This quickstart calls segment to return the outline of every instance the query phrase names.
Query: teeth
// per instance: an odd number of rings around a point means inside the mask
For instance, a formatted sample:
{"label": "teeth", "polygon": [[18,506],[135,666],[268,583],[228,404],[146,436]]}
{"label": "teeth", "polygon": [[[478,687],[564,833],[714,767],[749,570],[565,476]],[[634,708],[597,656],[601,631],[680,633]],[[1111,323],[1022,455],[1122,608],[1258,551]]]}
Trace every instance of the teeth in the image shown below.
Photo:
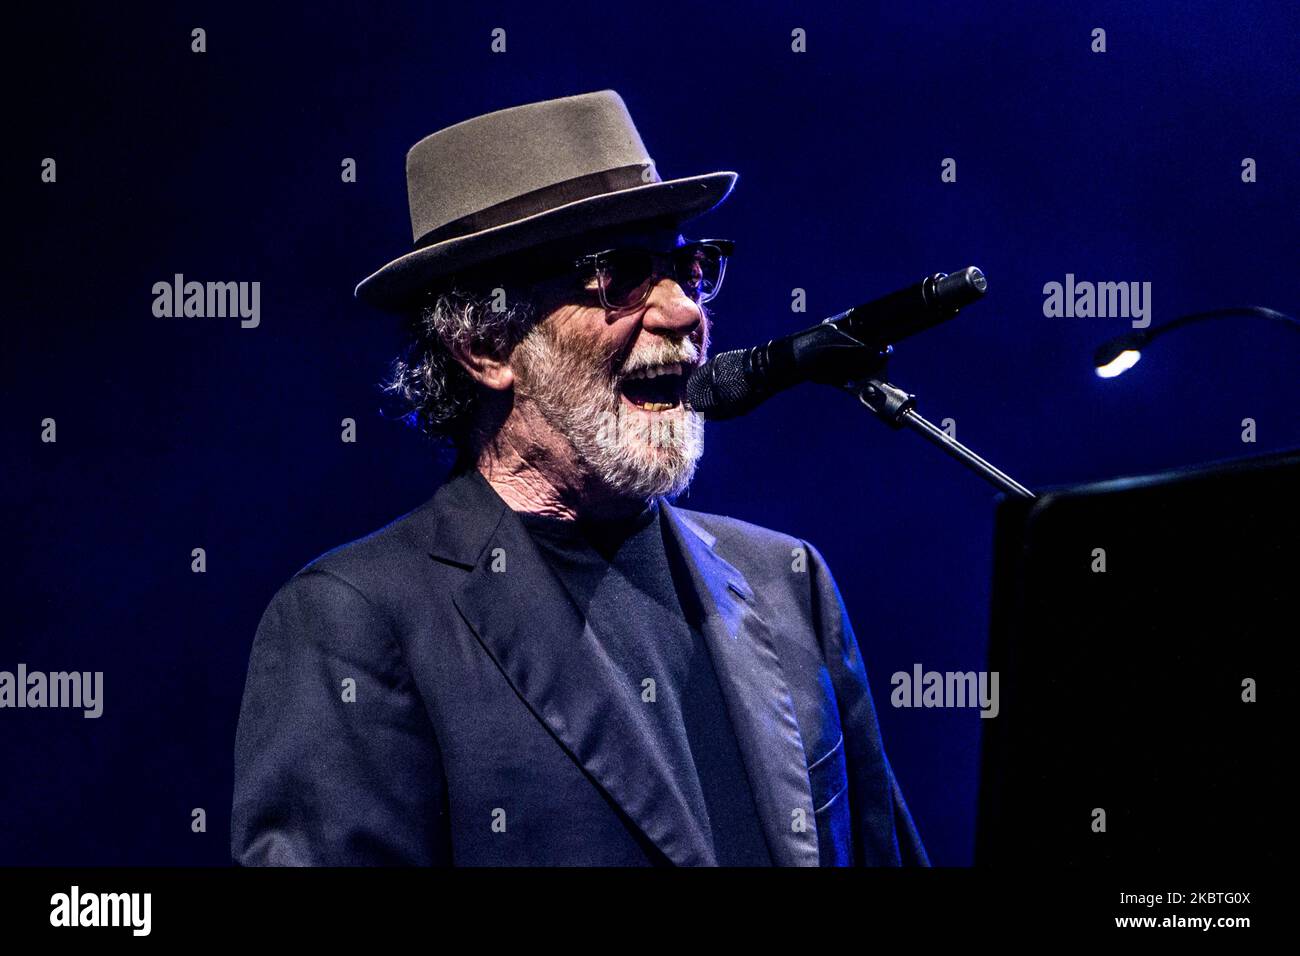
{"label": "teeth", "polygon": [[674,363],[668,365],[639,368],[626,374],[626,379],[650,379],[669,374],[682,374],[683,368],[682,363]]}

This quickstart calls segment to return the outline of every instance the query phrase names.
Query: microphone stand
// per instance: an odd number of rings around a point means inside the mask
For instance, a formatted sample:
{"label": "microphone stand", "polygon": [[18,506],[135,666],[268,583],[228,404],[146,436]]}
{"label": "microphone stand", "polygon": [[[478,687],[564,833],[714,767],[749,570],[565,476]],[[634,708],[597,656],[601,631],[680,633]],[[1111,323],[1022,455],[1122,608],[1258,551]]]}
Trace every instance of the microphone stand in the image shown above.
{"label": "microphone stand", "polygon": [[852,394],[879,419],[897,431],[907,426],[1003,492],[1013,496],[1031,499],[1036,497],[1034,493],[919,414],[915,409],[916,396],[908,393],[883,379],[884,366],[893,347],[888,347],[876,357],[875,373],[881,376],[848,383],[840,387]]}

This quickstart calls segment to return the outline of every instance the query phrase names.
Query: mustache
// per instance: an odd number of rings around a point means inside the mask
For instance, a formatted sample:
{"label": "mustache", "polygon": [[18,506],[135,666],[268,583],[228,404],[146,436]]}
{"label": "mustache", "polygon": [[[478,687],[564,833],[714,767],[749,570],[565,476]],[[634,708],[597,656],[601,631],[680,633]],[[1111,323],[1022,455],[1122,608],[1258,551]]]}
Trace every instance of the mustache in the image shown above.
{"label": "mustache", "polygon": [[680,364],[693,366],[699,364],[702,352],[692,339],[683,339],[675,342],[660,339],[651,344],[640,348],[626,359],[618,373],[623,376],[642,369],[671,364]]}

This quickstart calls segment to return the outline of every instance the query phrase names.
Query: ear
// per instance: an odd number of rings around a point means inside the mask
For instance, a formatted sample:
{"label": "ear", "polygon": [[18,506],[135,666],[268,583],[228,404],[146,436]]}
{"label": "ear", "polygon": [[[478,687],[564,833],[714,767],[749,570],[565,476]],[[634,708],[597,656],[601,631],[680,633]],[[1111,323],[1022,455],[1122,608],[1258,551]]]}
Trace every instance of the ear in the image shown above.
{"label": "ear", "polygon": [[513,370],[507,362],[485,353],[480,353],[459,347],[453,347],[452,352],[453,356],[475,381],[493,390],[503,391],[513,386],[514,382]]}

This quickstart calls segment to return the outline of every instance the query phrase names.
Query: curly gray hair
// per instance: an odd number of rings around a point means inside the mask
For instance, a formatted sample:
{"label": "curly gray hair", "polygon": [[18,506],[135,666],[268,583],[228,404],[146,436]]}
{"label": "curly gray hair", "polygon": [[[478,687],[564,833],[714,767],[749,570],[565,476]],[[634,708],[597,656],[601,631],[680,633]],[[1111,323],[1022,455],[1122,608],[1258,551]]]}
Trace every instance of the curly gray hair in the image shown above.
{"label": "curly gray hair", "polygon": [[537,319],[540,305],[525,284],[508,290],[502,286],[488,291],[477,285],[454,284],[429,293],[427,300],[408,314],[409,342],[402,356],[396,359],[382,389],[399,403],[402,419],[440,445],[450,445],[462,457],[474,455],[486,437],[475,434],[478,407],[482,398],[481,388],[454,356],[455,351],[507,357]]}

